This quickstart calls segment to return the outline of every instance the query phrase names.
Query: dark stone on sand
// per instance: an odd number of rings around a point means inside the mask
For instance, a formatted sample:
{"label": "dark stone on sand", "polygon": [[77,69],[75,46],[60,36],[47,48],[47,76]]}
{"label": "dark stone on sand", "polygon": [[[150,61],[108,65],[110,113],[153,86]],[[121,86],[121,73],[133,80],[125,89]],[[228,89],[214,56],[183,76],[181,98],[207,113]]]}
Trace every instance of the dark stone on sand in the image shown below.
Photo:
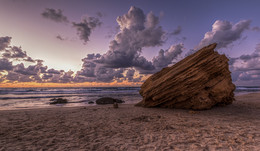
{"label": "dark stone on sand", "polygon": [[118,108],[118,106],[119,108],[118,103],[114,102],[113,106],[114,108]]}
{"label": "dark stone on sand", "polygon": [[101,98],[97,100],[96,99],[96,104],[114,104],[115,102],[118,103],[124,103],[124,101],[117,99],[116,99],[109,97],[104,97],[102,98]]}
{"label": "dark stone on sand", "polygon": [[68,103],[68,100],[67,99],[59,98],[54,98],[49,101],[51,101],[50,104],[63,104]]}
{"label": "dark stone on sand", "polygon": [[94,104],[94,102],[93,101],[89,101],[88,104]]}
{"label": "dark stone on sand", "polygon": [[143,84],[141,87],[140,93],[143,98],[144,99],[135,106],[150,107],[175,108],[198,110],[210,109],[214,106],[219,105],[226,105],[231,104],[234,100],[234,94],[235,86],[232,82],[231,76],[231,72],[229,70],[228,58],[224,55],[221,55],[217,52],[213,50],[216,48],[217,43],[214,43],[197,51],[197,52],[185,58],[171,67],[167,67],[149,77]]}

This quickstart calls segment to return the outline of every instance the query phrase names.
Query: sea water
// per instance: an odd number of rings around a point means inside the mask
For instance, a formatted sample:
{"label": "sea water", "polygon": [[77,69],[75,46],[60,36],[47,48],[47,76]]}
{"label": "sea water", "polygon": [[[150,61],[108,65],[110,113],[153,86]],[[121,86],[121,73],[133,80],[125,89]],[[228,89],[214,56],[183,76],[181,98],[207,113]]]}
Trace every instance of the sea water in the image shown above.
{"label": "sea water", "polygon": [[[93,102],[99,98],[104,97],[110,97],[119,99],[123,100],[127,104],[133,104],[139,102],[142,98],[139,93],[140,87],[81,87],[79,88],[0,88],[0,110],[26,109],[37,108],[41,108],[57,106],[71,107],[74,106],[91,106],[96,104],[88,104],[92,101]],[[54,98],[60,98],[67,99],[68,103],[61,105],[50,105],[50,99]]]}
{"label": "sea water", "polygon": [[[97,104],[89,104],[90,101],[95,102],[98,98],[105,97],[110,97],[119,99],[123,100],[127,104],[133,104],[137,103],[142,100],[142,98],[139,93],[140,87],[81,87],[79,88],[0,88],[0,110],[26,109],[40,108],[60,106],[66,107],[79,106],[92,106]],[[247,93],[256,92],[260,92],[260,87],[237,86],[236,88],[235,95],[239,95]],[[50,105],[50,98],[63,98],[68,100],[68,103],[61,105]]]}

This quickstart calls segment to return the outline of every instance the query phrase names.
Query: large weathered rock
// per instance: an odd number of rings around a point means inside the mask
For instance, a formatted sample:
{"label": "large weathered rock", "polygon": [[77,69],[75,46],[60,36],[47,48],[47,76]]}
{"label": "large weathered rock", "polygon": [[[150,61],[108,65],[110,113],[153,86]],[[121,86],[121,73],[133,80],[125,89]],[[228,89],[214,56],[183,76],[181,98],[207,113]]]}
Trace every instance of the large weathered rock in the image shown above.
{"label": "large weathered rock", "polygon": [[137,104],[137,106],[150,107],[155,107],[178,108],[200,110],[205,109],[209,109],[216,105],[225,105],[230,104],[234,101],[234,96],[233,91],[235,90],[235,86],[232,82],[228,63],[228,59],[225,55],[221,55],[214,51],[216,44],[212,44],[208,46],[203,48],[194,54],[187,57],[174,65],[170,67],[165,68],[158,72],[153,75],[146,80],[141,87],[140,93],[143,97],[143,100]]}

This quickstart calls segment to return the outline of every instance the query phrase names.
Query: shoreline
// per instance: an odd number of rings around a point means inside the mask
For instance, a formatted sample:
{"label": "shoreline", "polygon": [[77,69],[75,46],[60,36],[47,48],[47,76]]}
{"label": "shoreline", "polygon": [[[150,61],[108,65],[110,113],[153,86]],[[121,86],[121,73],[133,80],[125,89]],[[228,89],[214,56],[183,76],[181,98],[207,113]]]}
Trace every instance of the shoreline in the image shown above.
{"label": "shoreline", "polygon": [[5,110],[0,110],[0,150],[254,150],[260,150],[260,134],[259,130],[260,120],[260,93],[251,93],[240,96],[236,96],[236,100],[230,105],[223,107],[215,107],[210,110],[196,111],[177,109],[151,108],[134,107],[134,104],[119,104],[119,108],[115,109],[110,105],[99,105],[84,107],[61,107],[33,109]]}
{"label": "shoreline", "polygon": [[[83,104],[85,105],[79,104],[75,104],[78,102],[69,102],[69,103],[62,105],[64,104],[60,105],[49,105],[49,104],[44,106],[40,106],[26,107],[19,107],[5,108],[1,108],[0,106],[0,111],[4,111],[19,110],[32,110],[36,109],[35,110],[41,109],[58,108],[64,108],[85,107],[97,106],[97,104]],[[258,92],[239,92],[235,93],[235,98],[242,96],[251,95],[251,94],[255,95],[260,94],[260,92],[256,91]],[[125,104],[131,104],[135,104],[141,101],[140,99],[140,101],[132,101],[131,103],[130,102],[122,103]],[[50,98],[52,98],[51,96]],[[260,100],[259,101],[260,103]],[[133,103],[132,102],[135,102]]]}

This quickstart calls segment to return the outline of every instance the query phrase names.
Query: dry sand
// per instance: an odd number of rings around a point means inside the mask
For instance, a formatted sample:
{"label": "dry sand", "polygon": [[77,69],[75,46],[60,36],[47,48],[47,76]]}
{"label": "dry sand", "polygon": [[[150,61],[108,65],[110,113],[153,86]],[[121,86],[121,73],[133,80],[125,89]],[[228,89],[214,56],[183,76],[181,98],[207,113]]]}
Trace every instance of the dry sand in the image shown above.
{"label": "dry sand", "polygon": [[192,111],[176,109],[145,108],[135,107],[132,105],[119,105],[119,109],[115,109],[110,105],[88,107],[66,108],[61,107],[55,108],[28,110],[0,111],[0,150],[61,150],[132,150],[234,150],[236,151],[241,150],[255,151],[260,150],[260,94],[249,94],[236,97],[237,101],[231,105],[224,107],[216,107],[211,110],[201,111]]}

